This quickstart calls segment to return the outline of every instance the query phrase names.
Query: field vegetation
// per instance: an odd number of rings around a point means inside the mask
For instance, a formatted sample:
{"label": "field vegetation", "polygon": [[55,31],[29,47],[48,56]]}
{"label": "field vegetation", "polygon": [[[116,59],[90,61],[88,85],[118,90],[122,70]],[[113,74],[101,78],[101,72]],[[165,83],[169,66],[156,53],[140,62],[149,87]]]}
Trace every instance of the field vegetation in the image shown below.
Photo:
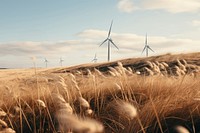
{"label": "field vegetation", "polygon": [[200,133],[200,53],[192,53],[190,54],[184,54],[174,55],[168,54],[160,56],[156,56],[147,58],[138,58],[121,60],[107,63],[98,63],[81,65],[77,66],[47,69],[10,69],[0,70],[0,133],[63,133],[174,133]]}

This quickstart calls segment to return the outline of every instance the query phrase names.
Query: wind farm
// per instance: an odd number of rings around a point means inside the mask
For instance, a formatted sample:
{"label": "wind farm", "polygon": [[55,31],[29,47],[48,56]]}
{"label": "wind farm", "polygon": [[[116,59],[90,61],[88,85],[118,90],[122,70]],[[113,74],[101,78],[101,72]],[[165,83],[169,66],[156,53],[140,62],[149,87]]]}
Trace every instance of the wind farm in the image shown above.
{"label": "wind farm", "polygon": [[[200,53],[176,54],[168,54],[149,56],[149,51],[154,52],[149,43],[150,37],[145,36],[144,47],[140,46],[142,50],[142,54],[146,53],[146,57],[129,58],[117,60],[111,60],[111,46],[113,46],[120,52],[121,49],[115,44],[111,37],[112,31],[113,19],[108,31],[107,38],[97,48],[101,48],[102,45],[107,44],[107,60],[103,62],[97,62],[97,52],[91,61],[83,64],[72,66],[64,66],[63,61],[67,62],[69,58],[65,59],[59,57],[59,66],[53,68],[49,67],[49,60],[44,58],[45,67],[37,67],[37,61],[36,57],[30,57],[34,67],[30,69],[4,69],[0,70],[0,84],[1,98],[6,100],[2,100],[0,105],[0,124],[4,126],[0,127],[0,132],[39,132],[43,133],[48,132],[59,132],[90,133],[128,133],[137,132],[150,133],[179,132],[180,128],[187,132],[199,132],[199,101],[198,99],[200,71]],[[148,111],[152,115],[146,115]],[[122,44],[118,43],[118,39],[117,43],[120,47]],[[191,108],[193,111],[191,115]]]}

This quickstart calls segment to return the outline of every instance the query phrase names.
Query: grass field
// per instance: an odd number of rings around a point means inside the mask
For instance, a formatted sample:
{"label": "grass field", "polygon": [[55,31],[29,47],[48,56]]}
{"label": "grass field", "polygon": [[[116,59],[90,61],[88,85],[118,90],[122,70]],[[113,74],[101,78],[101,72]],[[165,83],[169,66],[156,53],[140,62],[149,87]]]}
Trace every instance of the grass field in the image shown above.
{"label": "grass field", "polygon": [[102,63],[86,64],[77,66],[46,69],[8,69],[0,70],[0,132],[9,133],[9,132],[26,133],[42,133],[46,132],[77,133],[174,133],[188,133],[186,132],[196,133],[200,132],[200,53],[185,54],[173,55],[169,54],[145,58],[137,58],[127,59],[106,63]]}

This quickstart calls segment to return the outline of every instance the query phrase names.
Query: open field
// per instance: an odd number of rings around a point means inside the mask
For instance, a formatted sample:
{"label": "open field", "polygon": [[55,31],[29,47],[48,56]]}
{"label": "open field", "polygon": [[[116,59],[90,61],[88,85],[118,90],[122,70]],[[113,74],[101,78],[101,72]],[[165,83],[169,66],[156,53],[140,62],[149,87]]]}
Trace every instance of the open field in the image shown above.
{"label": "open field", "polygon": [[196,133],[200,132],[200,53],[185,54],[173,55],[169,54],[145,58],[140,58],[126,59],[118,61],[106,63],[102,63],[86,64],[77,66],[47,69],[37,69],[35,74],[35,69],[10,69],[0,70],[0,132],[19,132],[30,133],[34,132],[41,133],[47,132],[76,133],[151,133],[187,133],[186,132]]}

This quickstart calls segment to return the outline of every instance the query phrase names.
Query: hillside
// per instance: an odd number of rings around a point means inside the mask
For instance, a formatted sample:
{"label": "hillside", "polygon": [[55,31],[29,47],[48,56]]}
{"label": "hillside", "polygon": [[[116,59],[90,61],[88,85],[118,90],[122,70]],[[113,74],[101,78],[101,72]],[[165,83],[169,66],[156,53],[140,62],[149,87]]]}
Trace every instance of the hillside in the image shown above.
{"label": "hillside", "polygon": [[200,52],[196,53],[171,55],[169,54],[144,58],[133,58],[104,63],[94,63],[68,67],[44,69],[39,68],[35,69],[8,69],[0,70],[0,132],[12,133],[16,132],[33,133],[31,132],[46,133],[44,132],[66,133],[70,132],[77,133],[169,133],[183,133],[183,131],[193,133],[200,132],[199,123],[200,125],[200,108],[199,104],[200,98]]}

